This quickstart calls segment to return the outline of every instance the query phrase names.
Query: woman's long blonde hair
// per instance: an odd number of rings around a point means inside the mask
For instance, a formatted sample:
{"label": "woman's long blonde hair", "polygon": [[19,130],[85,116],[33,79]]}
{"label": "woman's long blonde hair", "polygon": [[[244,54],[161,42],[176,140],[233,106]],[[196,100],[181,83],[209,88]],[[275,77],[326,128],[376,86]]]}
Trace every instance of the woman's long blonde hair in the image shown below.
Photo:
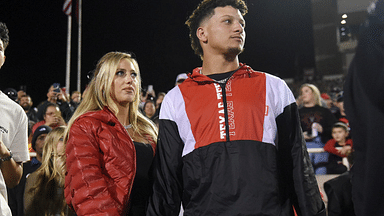
{"label": "woman's long blonde hair", "polygon": [[[66,127],[64,126],[59,126],[51,131],[46,137],[43,149],[42,165],[36,170],[37,177],[35,185],[27,192],[34,194],[32,202],[27,211],[27,215],[56,215],[58,212],[62,215],[66,215],[67,207],[63,193],[58,193],[58,189],[64,188],[65,170],[65,152],[58,152],[57,147],[59,140],[63,138],[65,133]],[[58,163],[58,157],[62,157],[61,159],[64,163]]]}
{"label": "woman's long blonde hair", "polygon": [[133,129],[136,132],[142,136],[149,135],[156,143],[158,133],[155,125],[142,114],[139,110],[139,106],[141,99],[140,97],[141,93],[141,78],[138,64],[131,54],[122,52],[109,52],[102,57],[97,64],[93,77],[89,85],[84,94],[84,97],[79,106],[76,110],[69,122],[65,138],[67,139],[70,128],[76,119],[87,112],[101,110],[106,106],[116,115],[118,112],[118,107],[111,96],[112,90],[112,85],[116,71],[117,71],[119,64],[122,59],[126,59],[134,65],[137,75],[136,79],[137,81],[135,98],[133,102],[129,104],[129,119]]}

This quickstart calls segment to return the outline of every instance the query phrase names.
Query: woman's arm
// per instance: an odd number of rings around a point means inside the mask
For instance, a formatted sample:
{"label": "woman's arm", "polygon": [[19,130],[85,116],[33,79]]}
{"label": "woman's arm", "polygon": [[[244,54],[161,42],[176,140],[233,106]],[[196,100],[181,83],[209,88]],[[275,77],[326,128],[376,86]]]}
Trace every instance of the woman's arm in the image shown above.
{"label": "woman's arm", "polygon": [[111,194],[108,187],[115,183],[108,181],[110,177],[106,175],[102,153],[97,139],[91,130],[92,127],[96,127],[93,122],[82,119],[81,120],[74,122],[70,130],[66,148],[66,152],[67,158],[66,163],[67,167],[67,171],[65,179],[65,193],[66,201],[70,207],[71,205],[78,216],[83,215],[91,215],[104,213],[110,215],[121,215],[123,211],[123,204],[118,201],[116,195]]}

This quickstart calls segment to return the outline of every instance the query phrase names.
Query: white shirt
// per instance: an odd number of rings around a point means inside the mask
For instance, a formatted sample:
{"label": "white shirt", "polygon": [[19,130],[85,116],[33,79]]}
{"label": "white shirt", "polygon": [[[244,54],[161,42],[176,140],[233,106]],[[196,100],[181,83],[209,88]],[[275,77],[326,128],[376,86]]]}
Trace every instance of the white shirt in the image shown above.
{"label": "white shirt", "polygon": [[[13,159],[17,162],[23,162],[29,160],[28,146],[28,119],[22,107],[15,102],[8,98],[9,97],[0,91],[0,138],[6,146],[12,151],[13,155]],[[0,215],[11,215],[11,213],[7,203],[7,191],[3,175],[0,171]]]}

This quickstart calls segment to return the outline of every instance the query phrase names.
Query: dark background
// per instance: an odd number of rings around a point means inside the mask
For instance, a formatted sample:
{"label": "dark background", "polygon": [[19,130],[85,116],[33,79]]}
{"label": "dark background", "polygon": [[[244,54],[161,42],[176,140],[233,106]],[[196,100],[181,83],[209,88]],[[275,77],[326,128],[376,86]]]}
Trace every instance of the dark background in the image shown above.
{"label": "dark background", "polygon": [[[82,73],[82,91],[88,82],[86,76],[89,71],[93,70],[99,58],[109,51],[131,51],[136,54],[142,74],[143,86],[153,85],[156,92],[170,90],[174,85],[177,74],[190,71],[201,64],[199,57],[195,55],[190,47],[187,27],[184,22],[201,0],[83,0]],[[36,105],[41,101],[46,99],[46,93],[50,85],[56,81],[65,86],[66,45],[67,35],[67,16],[62,12],[63,0],[0,0],[0,21],[5,22],[10,30],[10,44],[5,53],[7,57],[4,65],[0,71],[0,89],[3,90],[10,87],[19,90],[21,85],[27,86],[27,93],[31,95]],[[249,64],[253,69],[270,73],[283,78],[300,78],[303,68],[314,67],[314,55],[310,0],[248,0],[249,13],[245,16],[247,33],[245,51],[240,56],[240,61]],[[74,0],[72,34],[71,85],[71,91],[76,90],[77,68],[77,26]]]}

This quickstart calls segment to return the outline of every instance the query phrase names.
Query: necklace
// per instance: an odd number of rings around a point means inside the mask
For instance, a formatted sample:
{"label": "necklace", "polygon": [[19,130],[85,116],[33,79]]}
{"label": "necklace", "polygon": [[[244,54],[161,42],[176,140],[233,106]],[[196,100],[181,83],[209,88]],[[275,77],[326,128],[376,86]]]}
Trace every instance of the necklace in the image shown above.
{"label": "necklace", "polygon": [[126,130],[133,127],[132,126],[131,124],[127,125],[124,125],[124,127]]}

